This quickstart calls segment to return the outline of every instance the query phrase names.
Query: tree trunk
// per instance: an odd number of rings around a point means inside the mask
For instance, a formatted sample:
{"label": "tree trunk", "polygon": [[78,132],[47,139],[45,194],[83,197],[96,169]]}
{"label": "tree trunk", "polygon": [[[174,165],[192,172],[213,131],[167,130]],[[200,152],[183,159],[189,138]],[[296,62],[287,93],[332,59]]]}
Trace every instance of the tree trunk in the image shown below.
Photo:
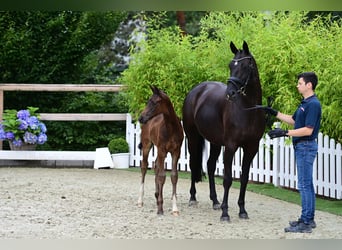
{"label": "tree trunk", "polygon": [[180,28],[181,32],[182,35],[186,35],[186,26],[185,15],[184,11],[176,11],[177,17],[177,22]]}

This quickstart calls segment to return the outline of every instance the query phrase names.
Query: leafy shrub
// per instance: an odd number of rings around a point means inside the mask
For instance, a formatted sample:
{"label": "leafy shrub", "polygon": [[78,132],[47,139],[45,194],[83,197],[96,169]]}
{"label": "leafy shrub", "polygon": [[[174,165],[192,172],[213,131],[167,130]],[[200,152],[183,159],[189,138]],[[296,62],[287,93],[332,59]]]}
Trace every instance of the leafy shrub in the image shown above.
{"label": "leafy shrub", "polygon": [[127,142],[124,138],[120,137],[112,139],[111,139],[108,144],[108,147],[111,154],[120,153],[125,153],[129,152],[129,146]]}
{"label": "leafy shrub", "polygon": [[198,38],[190,35],[182,36],[178,28],[150,29],[148,34],[148,40],[141,42],[132,52],[132,59],[128,69],[123,72],[120,81],[128,86],[127,91],[129,110],[136,119],[141,112],[150,95],[149,85],[154,84],[164,90],[169,96],[175,107],[176,112],[180,117],[184,98],[191,88],[201,82],[209,80],[225,82],[229,76],[229,70],[227,66],[233,56],[228,46],[231,40],[240,48],[244,39],[247,43],[257,62],[263,90],[263,104],[266,104],[267,97],[271,96],[275,98],[273,107],[285,113],[292,114],[302,99],[296,88],[297,82],[296,75],[304,71],[315,71],[319,79],[316,93],[321,101],[323,110],[321,131],[342,142],[342,108],[342,90],[339,86],[342,74],[342,66],[341,61],[342,47],[338,45],[342,39],[341,20],[332,20],[331,16],[322,17],[318,16],[308,21],[305,12],[296,11],[290,12],[232,12],[228,13],[222,12],[212,12],[201,20],[201,30]]}

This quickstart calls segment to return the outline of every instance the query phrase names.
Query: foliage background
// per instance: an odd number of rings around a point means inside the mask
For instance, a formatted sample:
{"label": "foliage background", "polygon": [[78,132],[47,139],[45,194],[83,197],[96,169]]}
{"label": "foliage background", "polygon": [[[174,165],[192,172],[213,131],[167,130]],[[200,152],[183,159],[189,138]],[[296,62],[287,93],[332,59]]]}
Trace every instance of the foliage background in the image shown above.
{"label": "foliage background", "polygon": [[342,122],[340,118],[342,114],[342,91],[340,87],[342,72],[342,66],[341,62],[342,48],[339,44],[342,39],[341,20],[330,15],[313,17],[308,19],[307,12],[295,11],[291,12],[212,12],[201,20],[201,30],[199,36],[182,36],[178,27],[158,28],[163,17],[148,19],[148,38],[132,50],[132,60],[128,69],[123,72],[120,81],[128,86],[127,92],[130,111],[136,119],[151,94],[148,85],[154,84],[165,90],[174,104],[177,113],[181,118],[181,110],[184,98],[190,89],[200,82],[208,80],[212,80],[225,82],[229,75],[227,65],[233,56],[228,46],[231,40],[240,48],[245,39],[257,62],[263,90],[263,103],[266,104],[266,98],[272,95],[275,99],[273,107],[285,113],[292,114],[301,100],[296,88],[297,81],[296,75],[304,71],[315,71],[319,78],[319,84],[315,90],[322,104],[323,112],[321,131],[341,142],[342,138]]}
{"label": "foliage background", "polygon": [[[168,93],[175,105],[177,113],[181,116],[181,108],[185,96],[192,87],[205,80],[213,80],[225,82],[229,75],[228,64],[232,57],[229,47],[230,40],[240,47],[245,39],[257,61],[263,88],[264,105],[268,96],[275,96],[274,107],[286,113],[292,113],[301,99],[296,89],[296,75],[303,71],[316,71],[319,77],[319,84],[316,91],[323,105],[322,131],[342,142],[341,105],[342,99],[340,84],[342,72],[341,65],[341,18],[326,13],[298,12],[186,12],[186,36],[179,30],[176,11],[162,12],[122,12],[110,11],[106,12],[54,11],[0,11],[0,83],[88,83],[111,84],[122,83],[128,86],[128,92],[113,93],[13,92],[5,92],[5,109],[22,109],[28,106],[39,107],[39,112],[73,112],[78,113],[89,112],[132,113],[135,118],[139,115],[151,93],[148,85],[156,84]],[[125,122],[47,122],[49,141],[41,147],[45,149],[64,150],[90,150],[107,145],[110,139],[125,134]],[[117,35],[118,28],[125,29],[122,23],[127,24],[126,36],[133,34],[130,22],[136,18],[146,23],[146,40],[131,48],[132,59],[121,78],[117,78],[126,66],[118,68],[115,59],[120,53],[113,46],[113,36]]]}
{"label": "foliage background", "polygon": [[[53,83],[57,84],[61,83],[93,83],[112,84],[115,80],[112,73],[108,73],[108,64],[101,63],[99,53],[102,46],[111,43],[115,32],[121,21],[126,18],[127,13],[110,11],[106,12],[53,11],[0,11],[0,83],[41,83],[48,84]],[[28,106],[40,107],[38,112],[54,113],[73,112],[77,113],[96,112],[127,112],[127,108],[120,94],[89,92],[85,93],[47,92],[5,92],[5,109],[24,109]],[[125,133],[125,122],[119,122],[56,122],[46,121],[48,142],[38,147],[46,149],[52,148],[56,150],[93,150],[97,147],[106,146],[112,136]]]}

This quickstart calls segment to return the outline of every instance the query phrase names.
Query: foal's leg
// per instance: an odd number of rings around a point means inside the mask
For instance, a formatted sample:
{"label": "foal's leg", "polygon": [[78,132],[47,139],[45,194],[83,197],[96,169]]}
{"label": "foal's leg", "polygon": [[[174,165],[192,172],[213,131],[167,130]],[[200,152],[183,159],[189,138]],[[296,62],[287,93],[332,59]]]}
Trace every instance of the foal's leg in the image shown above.
{"label": "foal's leg", "polygon": [[155,195],[157,202],[157,208],[158,206],[157,214],[162,215],[163,215],[163,187],[165,182],[166,176],[164,165],[164,161],[166,156],[166,154],[162,149],[158,148],[158,155],[156,160],[155,175],[155,180],[156,188]]}
{"label": "foal's leg", "polygon": [[177,207],[177,190],[178,174],[177,163],[178,165],[178,160],[180,156],[180,149],[179,149],[172,153],[172,169],[171,173],[172,191],[172,214],[176,216],[179,215],[179,211]]}
{"label": "foal's leg", "polygon": [[148,158],[149,152],[152,146],[151,142],[150,144],[144,145],[143,143],[142,148],[142,155],[141,174],[141,183],[139,192],[138,203],[138,207],[143,207],[144,186],[146,171],[147,173],[148,162]]}
{"label": "foal's leg", "polygon": [[239,210],[239,217],[243,219],[248,219],[248,214],[246,210],[245,209],[245,195],[249,177],[250,165],[254,157],[257,152],[258,151],[254,149],[250,151],[250,148],[248,151],[245,147],[244,150],[244,155],[242,165],[242,172],[240,180],[240,191],[238,200]]}
{"label": "foal's leg", "polygon": [[212,200],[213,204],[213,209],[215,210],[220,209],[220,204],[217,198],[217,195],[215,185],[215,178],[216,162],[220,154],[221,148],[221,146],[210,144],[210,154],[209,158],[207,162],[207,166],[209,182],[210,198]]}

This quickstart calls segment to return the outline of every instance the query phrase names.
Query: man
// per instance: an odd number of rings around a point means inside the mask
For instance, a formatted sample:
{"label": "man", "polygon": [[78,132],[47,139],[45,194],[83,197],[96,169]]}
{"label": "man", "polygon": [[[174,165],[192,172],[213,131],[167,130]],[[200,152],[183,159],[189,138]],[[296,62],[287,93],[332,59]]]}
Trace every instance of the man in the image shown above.
{"label": "man", "polygon": [[289,221],[290,226],[285,228],[285,232],[306,233],[311,233],[316,224],[314,220],[315,212],[315,190],[313,184],[313,164],[317,153],[318,147],[316,141],[320,127],[321,115],[321,105],[314,91],[318,83],[318,78],[314,72],[305,72],[298,75],[298,81],[297,88],[299,93],[303,96],[302,100],[294,114],[291,116],[280,112],[269,107],[262,107],[266,112],[274,116],[280,120],[291,125],[294,125],[294,129],[288,130],[283,130],[279,128],[270,131],[269,135],[272,139],[278,137],[287,136],[291,136],[294,148],[297,167],[298,188],[300,193],[302,210],[301,215],[297,221]]}

